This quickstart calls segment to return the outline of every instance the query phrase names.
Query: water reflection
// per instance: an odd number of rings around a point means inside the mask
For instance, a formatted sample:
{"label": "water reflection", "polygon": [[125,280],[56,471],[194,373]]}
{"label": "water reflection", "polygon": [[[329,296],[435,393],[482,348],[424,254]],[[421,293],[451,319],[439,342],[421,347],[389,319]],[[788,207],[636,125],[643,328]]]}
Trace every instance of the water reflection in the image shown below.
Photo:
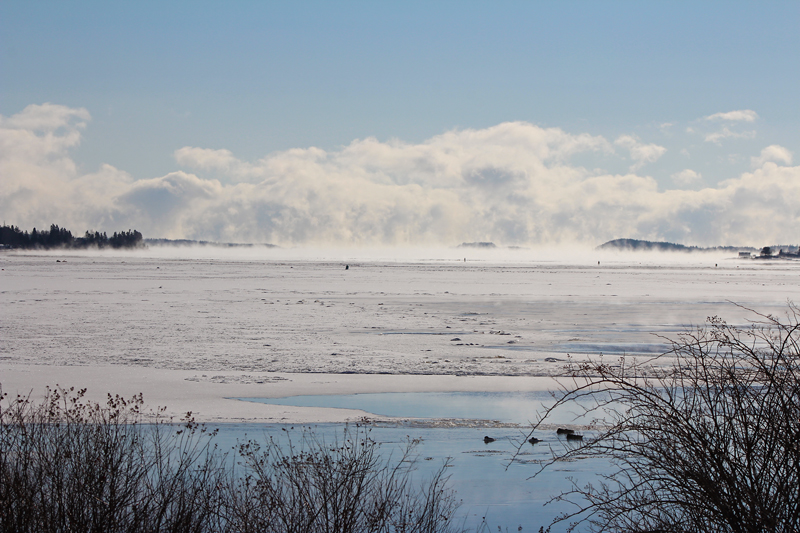
{"label": "water reflection", "polygon": [[571,342],[553,345],[555,349],[562,352],[567,353],[601,354],[612,355],[659,355],[669,352],[673,346],[662,343],[598,343]]}
{"label": "water reflection", "polygon": [[[570,477],[583,483],[597,479],[599,475],[610,472],[610,462],[598,459],[588,459],[559,463],[533,479],[532,475],[540,470],[542,462],[548,460],[553,452],[562,452],[570,444],[554,430],[536,433],[543,441],[534,445],[524,442],[524,430],[512,428],[432,428],[434,427],[371,427],[371,438],[380,443],[382,453],[400,454],[409,439],[420,439],[416,454],[417,479],[422,480],[449,459],[453,465],[448,469],[450,484],[462,504],[458,516],[459,523],[474,531],[484,517],[493,530],[498,526],[507,531],[538,531],[540,526],[546,526],[560,513],[573,510],[572,506],[560,502],[544,505],[555,495],[571,487]],[[300,441],[302,427],[282,425],[230,424],[221,428],[219,441],[223,448],[235,445],[236,441],[251,438],[259,439],[272,437],[285,444],[290,437],[295,444]],[[343,426],[339,424],[322,424],[308,427],[319,438],[329,442],[342,437]],[[495,441],[485,445],[484,437],[489,432]],[[521,442],[521,453],[512,460]],[[552,531],[566,531],[565,525]]]}
{"label": "water reflection", "polygon": [[[507,423],[528,424],[537,419],[537,414],[556,403],[549,392],[428,392],[426,393],[377,393],[342,395],[317,395],[295,396],[283,398],[238,398],[242,400],[269,404],[305,407],[318,407],[362,410],[378,416],[407,418],[492,420]],[[552,423],[575,424],[589,423],[581,416],[582,411],[580,403],[561,408],[551,415]]]}
{"label": "water reflection", "polygon": [[[563,453],[567,447],[577,445],[567,441],[566,436],[556,434],[556,425],[579,427],[590,422],[589,418],[580,416],[587,405],[574,404],[566,405],[551,413],[550,424],[535,433],[540,442],[532,445],[525,440],[531,420],[555,401],[548,392],[449,392],[445,393],[386,393],[318,396],[298,396],[283,398],[239,398],[243,400],[291,406],[357,409],[387,418],[372,428],[372,438],[381,444],[384,453],[398,453],[409,439],[422,439],[417,449],[419,474],[429,474],[450,458],[452,466],[449,470],[451,483],[463,505],[459,515],[465,527],[475,529],[484,517],[493,530],[498,526],[505,530],[538,531],[540,526],[547,526],[559,514],[574,510],[573,506],[559,501],[544,506],[552,497],[572,487],[572,479],[583,485],[611,472],[612,466],[607,460],[595,458],[556,463],[535,478],[531,478],[554,453]],[[312,428],[319,435],[329,440],[341,435],[342,425],[324,424]],[[286,438],[286,426],[271,425],[252,428],[276,438]],[[442,427],[436,419],[462,419],[475,422],[453,427]],[[422,424],[399,423],[399,419],[422,419]],[[494,426],[480,421],[499,421]],[[564,525],[553,532],[567,530]],[[591,435],[584,427],[580,433]]]}

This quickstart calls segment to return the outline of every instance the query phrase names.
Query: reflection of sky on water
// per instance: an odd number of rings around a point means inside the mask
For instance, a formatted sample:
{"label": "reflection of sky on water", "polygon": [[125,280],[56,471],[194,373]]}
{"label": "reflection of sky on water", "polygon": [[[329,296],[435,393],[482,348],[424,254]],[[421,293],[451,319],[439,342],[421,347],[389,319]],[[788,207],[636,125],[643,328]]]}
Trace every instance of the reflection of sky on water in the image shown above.
{"label": "reflection of sky on water", "polygon": [[[572,510],[572,506],[562,503],[543,505],[554,495],[571,487],[568,477],[573,477],[582,484],[596,479],[599,474],[609,473],[611,466],[606,460],[590,459],[556,464],[534,479],[528,478],[540,469],[538,461],[549,459],[551,451],[563,451],[568,444],[553,431],[541,432],[536,435],[544,441],[535,445],[524,444],[522,453],[514,463],[509,463],[524,433],[517,429],[373,427],[370,437],[380,443],[382,452],[399,455],[408,439],[422,439],[416,450],[417,461],[415,479],[422,480],[442,465],[449,456],[454,466],[446,470],[450,476],[450,487],[456,490],[458,499],[462,501],[457,523],[474,530],[485,515],[492,531],[498,526],[504,531],[516,531],[518,526],[522,526],[522,531],[538,531],[540,526],[547,526],[557,514]],[[260,439],[271,435],[280,442],[286,442],[287,428],[295,445],[301,440],[301,426],[228,424],[221,427],[218,441],[223,449],[235,445],[237,439],[249,438]],[[343,425],[323,424],[309,428],[320,438],[332,443],[337,436],[341,439]],[[482,441],[486,433],[497,440],[487,445]],[[553,529],[554,533],[566,530],[566,525]]]}
{"label": "reflection of sky on water", "polygon": [[610,354],[616,355],[631,354],[641,354],[656,355],[668,352],[672,349],[672,346],[664,343],[592,343],[573,342],[569,343],[555,344],[555,348],[560,351],[569,353]]}
{"label": "reflection of sky on water", "polygon": [[[537,412],[542,412],[555,402],[549,392],[428,392],[426,393],[383,393],[340,395],[311,395],[280,398],[242,398],[242,400],[271,404],[307,407],[319,407],[363,410],[378,416],[409,418],[454,418],[498,421],[503,422],[526,424],[536,419]],[[553,413],[550,418],[552,424],[576,424],[587,423],[584,419],[576,418],[581,411],[580,407],[575,405],[567,405]]]}
{"label": "reflection of sky on water", "polygon": [[[447,457],[452,457],[453,467],[448,469],[453,487],[464,504],[459,514],[465,526],[475,529],[484,515],[492,529],[498,526],[511,531],[522,525],[524,531],[538,531],[539,526],[547,526],[556,515],[575,509],[566,503],[544,504],[554,495],[571,488],[569,477],[573,477],[582,484],[595,479],[598,475],[610,473],[611,466],[607,460],[589,459],[555,464],[534,479],[528,479],[539,470],[540,462],[549,459],[553,451],[562,453],[569,444],[552,429],[537,431],[536,436],[543,441],[534,445],[525,443],[516,461],[511,463],[513,454],[526,432],[525,425],[555,402],[548,392],[442,392],[436,393],[386,393],[318,396],[311,395],[282,398],[249,398],[245,400],[283,405],[356,409],[382,416],[408,418],[456,418],[499,421],[522,424],[522,429],[500,428],[380,427],[372,427],[372,438],[381,443],[384,451],[398,453],[408,438],[422,438],[418,450],[420,474],[425,474],[440,466]],[[552,412],[548,423],[566,425],[588,423],[587,419],[576,417],[582,411],[579,405],[571,404]],[[315,432],[330,440],[341,434],[341,425],[327,424],[315,426]],[[284,426],[251,426],[260,433],[264,431],[285,438]],[[486,434],[497,440],[489,444],[482,442]],[[552,531],[565,531],[565,526]]]}

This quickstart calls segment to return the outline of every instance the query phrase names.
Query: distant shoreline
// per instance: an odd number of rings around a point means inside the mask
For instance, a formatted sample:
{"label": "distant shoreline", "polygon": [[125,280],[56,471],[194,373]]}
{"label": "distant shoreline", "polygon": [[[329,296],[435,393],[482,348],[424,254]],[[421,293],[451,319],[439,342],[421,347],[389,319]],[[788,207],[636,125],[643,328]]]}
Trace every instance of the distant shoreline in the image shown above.
{"label": "distant shoreline", "polygon": [[145,245],[160,246],[174,246],[178,247],[193,246],[208,246],[230,248],[240,247],[247,248],[261,247],[270,248],[281,248],[277,245],[269,243],[229,243],[209,241],[182,239],[150,238],[145,238],[143,241]]}
{"label": "distant shoreline", "polygon": [[[719,246],[707,247],[689,246],[663,241],[650,241],[634,239],[614,239],[596,247],[595,250],[637,252],[641,251],[676,252],[691,253],[724,252],[741,253],[746,252],[760,254],[755,258],[764,259],[792,258],[798,254],[798,245],[772,245],[762,248],[757,248],[750,246]],[[779,253],[774,255],[760,253],[764,250],[779,251]]]}

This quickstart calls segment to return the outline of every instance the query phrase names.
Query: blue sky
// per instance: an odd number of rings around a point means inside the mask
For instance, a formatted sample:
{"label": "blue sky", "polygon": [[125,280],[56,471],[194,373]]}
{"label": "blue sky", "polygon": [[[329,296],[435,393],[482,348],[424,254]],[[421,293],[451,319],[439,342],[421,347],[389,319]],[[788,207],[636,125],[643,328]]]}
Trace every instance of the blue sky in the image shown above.
{"label": "blue sky", "polygon": [[[752,194],[747,188],[722,194],[719,189],[770,162],[783,173],[800,158],[800,2],[22,2],[5,0],[0,6],[0,112],[18,133],[25,107],[47,103],[74,111],[70,119],[58,112],[48,131],[59,136],[72,129],[81,137],[23,164],[13,153],[3,167],[6,193],[0,207],[21,225],[43,224],[48,216],[95,226],[136,223],[156,236],[283,242],[407,243],[486,239],[516,244],[623,237],[668,238],[695,243],[789,238],[800,231],[794,215],[760,234],[742,230],[750,220],[724,220],[714,232],[699,228],[727,209],[744,209],[731,199]],[[529,180],[536,180],[535,162],[482,159],[481,167],[526,175],[492,205],[476,204],[479,196],[452,182],[446,188],[453,198],[438,197],[447,176],[434,169],[416,182],[420,199],[430,202],[429,211],[410,213],[397,204],[357,221],[353,217],[396,195],[389,188],[318,220],[302,207],[326,189],[351,197],[339,180],[360,176],[373,186],[390,174],[396,186],[407,187],[410,179],[386,170],[384,160],[343,163],[347,146],[373,138],[384,145],[428,146],[447,132],[487,132],[504,123],[542,130],[602,138],[607,145],[571,151],[568,160],[543,161],[545,169],[584,169],[570,178],[585,189],[593,177],[636,175],[655,198],[627,208],[618,198],[607,213],[591,212],[592,202],[565,210],[549,205],[570,194],[545,198]],[[77,196],[76,181],[114,169],[115,177],[96,178],[116,190],[81,211],[40,202],[19,208],[29,178],[18,169],[50,164],[57,158],[75,166],[59,182]],[[176,180],[188,180],[221,201],[215,208],[248,212],[200,227],[197,197],[176,197]],[[292,150],[320,149],[337,170],[321,168],[313,183],[278,164]],[[295,181],[304,193],[254,206],[230,198],[263,194],[275,199],[276,189],[234,190],[280,179],[285,192]],[[678,196],[690,212],[664,210],[664,220],[643,221],[641,214],[674,199],[663,194],[678,190],[697,194]],[[547,206],[537,216],[498,214],[523,189],[528,212]],[[234,157],[238,168],[189,157],[188,148]],[[620,223],[587,235],[594,219],[624,210]],[[388,217],[396,221],[373,235],[357,230]],[[334,223],[352,226],[331,234],[313,229]],[[305,217],[305,226],[286,231],[288,211],[292,220]],[[503,142],[490,134],[478,152]],[[764,217],[770,203],[766,195],[755,217]],[[712,189],[726,198],[711,200],[701,190]],[[468,184],[469,164],[461,159],[461,175]],[[783,177],[786,195],[793,192],[792,177]],[[451,228],[443,232],[431,228],[439,221]]]}

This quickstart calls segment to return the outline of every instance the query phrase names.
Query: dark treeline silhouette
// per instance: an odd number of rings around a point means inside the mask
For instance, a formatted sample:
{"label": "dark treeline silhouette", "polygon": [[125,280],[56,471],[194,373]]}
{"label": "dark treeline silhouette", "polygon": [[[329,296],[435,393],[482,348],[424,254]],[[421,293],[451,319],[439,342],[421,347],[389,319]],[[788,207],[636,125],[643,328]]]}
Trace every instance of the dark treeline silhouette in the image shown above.
{"label": "dark treeline silhouette", "polygon": [[35,227],[30,233],[12,225],[8,226],[0,226],[0,245],[11,248],[28,249],[77,248],[87,248],[91,247],[104,248],[108,247],[115,248],[134,248],[143,246],[143,237],[141,233],[135,230],[116,232],[110,237],[105,232],[101,233],[96,231],[86,231],[83,237],[74,237],[70,231],[53,223],[48,230],[37,231]]}
{"label": "dark treeline silhouette", "polygon": [[749,251],[756,251],[756,249],[751,247],[733,246],[722,246],[706,247],[690,246],[662,241],[658,242],[635,239],[616,239],[595,247],[598,250],[647,251],[672,252],[707,252],[711,251],[718,252]]}

